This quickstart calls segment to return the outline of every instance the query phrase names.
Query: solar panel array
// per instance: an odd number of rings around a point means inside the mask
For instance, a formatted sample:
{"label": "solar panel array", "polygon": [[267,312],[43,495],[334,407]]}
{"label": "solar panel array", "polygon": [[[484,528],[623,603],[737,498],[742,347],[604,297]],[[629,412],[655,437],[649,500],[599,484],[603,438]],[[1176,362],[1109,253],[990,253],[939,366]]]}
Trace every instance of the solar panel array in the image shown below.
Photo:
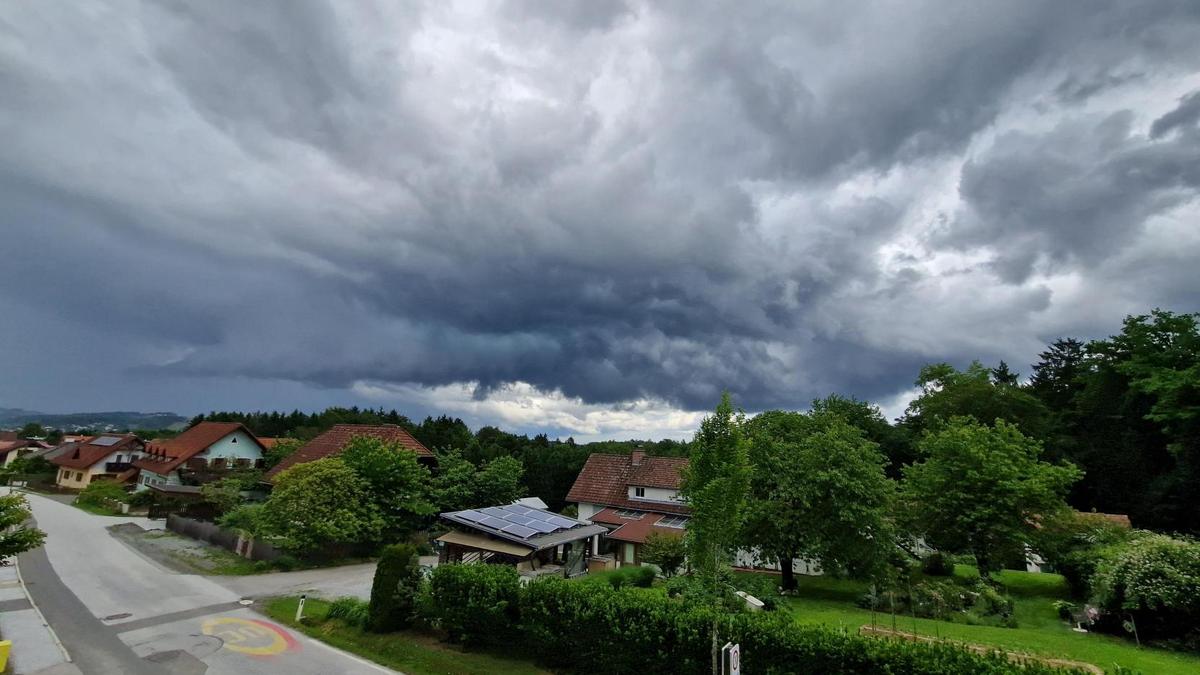
{"label": "solar panel array", "polygon": [[521,539],[525,539],[571,528],[583,523],[545,511],[514,504],[502,506],[467,510],[451,514],[469,522],[482,529],[505,533]]}
{"label": "solar panel array", "polygon": [[89,442],[89,444],[105,447],[111,446],[121,442],[122,438],[113,436],[102,436]]}

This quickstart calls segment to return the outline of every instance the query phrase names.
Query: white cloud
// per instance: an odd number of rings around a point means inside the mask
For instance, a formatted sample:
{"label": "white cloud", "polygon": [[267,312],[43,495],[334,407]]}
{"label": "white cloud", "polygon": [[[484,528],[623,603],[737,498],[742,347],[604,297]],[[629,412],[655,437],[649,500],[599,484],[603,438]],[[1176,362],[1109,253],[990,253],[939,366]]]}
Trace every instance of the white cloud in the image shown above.
{"label": "white cloud", "polygon": [[494,389],[481,398],[476,398],[477,383],[462,383],[433,387],[366,382],[360,381],[353,384],[352,391],[361,397],[380,402],[404,402],[462,417],[472,427],[495,424],[508,429],[545,430],[562,438],[570,436],[581,442],[600,440],[636,438],[646,440],[674,439],[687,441],[692,437],[706,413],[681,410],[661,400],[639,399],[615,405],[590,404],[577,397],[569,397],[558,391],[545,392],[525,382],[516,382]]}

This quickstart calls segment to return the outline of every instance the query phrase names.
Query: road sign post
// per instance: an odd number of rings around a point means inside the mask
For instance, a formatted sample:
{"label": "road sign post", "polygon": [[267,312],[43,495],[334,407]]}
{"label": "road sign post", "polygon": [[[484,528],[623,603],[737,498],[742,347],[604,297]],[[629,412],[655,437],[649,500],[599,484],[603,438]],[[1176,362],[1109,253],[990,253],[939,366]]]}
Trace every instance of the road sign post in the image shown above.
{"label": "road sign post", "polygon": [[741,675],[740,664],[740,644],[726,643],[722,649],[722,657],[721,662],[723,675]]}

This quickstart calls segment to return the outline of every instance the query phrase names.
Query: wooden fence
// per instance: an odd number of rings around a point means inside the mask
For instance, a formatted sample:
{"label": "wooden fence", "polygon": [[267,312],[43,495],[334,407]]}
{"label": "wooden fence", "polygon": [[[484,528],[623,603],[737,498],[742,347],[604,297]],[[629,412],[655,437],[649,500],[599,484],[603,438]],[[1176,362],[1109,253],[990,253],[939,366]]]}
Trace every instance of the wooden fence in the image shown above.
{"label": "wooden fence", "polygon": [[249,559],[271,561],[278,559],[283,554],[268,543],[243,537],[236,533],[224,529],[213,523],[196,520],[176,514],[167,515],[166,528],[183,536],[207,542],[234,552]]}

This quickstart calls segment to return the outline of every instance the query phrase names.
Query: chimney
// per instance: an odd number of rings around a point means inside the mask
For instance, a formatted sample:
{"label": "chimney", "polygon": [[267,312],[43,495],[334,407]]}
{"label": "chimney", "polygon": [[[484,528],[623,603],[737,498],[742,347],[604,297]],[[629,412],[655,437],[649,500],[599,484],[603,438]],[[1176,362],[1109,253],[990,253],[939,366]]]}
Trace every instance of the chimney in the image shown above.
{"label": "chimney", "polygon": [[646,453],[644,449],[639,448],[632,451],[631,459],[632,461],[632,466],[640,466],[640,465],[645,457]]}

